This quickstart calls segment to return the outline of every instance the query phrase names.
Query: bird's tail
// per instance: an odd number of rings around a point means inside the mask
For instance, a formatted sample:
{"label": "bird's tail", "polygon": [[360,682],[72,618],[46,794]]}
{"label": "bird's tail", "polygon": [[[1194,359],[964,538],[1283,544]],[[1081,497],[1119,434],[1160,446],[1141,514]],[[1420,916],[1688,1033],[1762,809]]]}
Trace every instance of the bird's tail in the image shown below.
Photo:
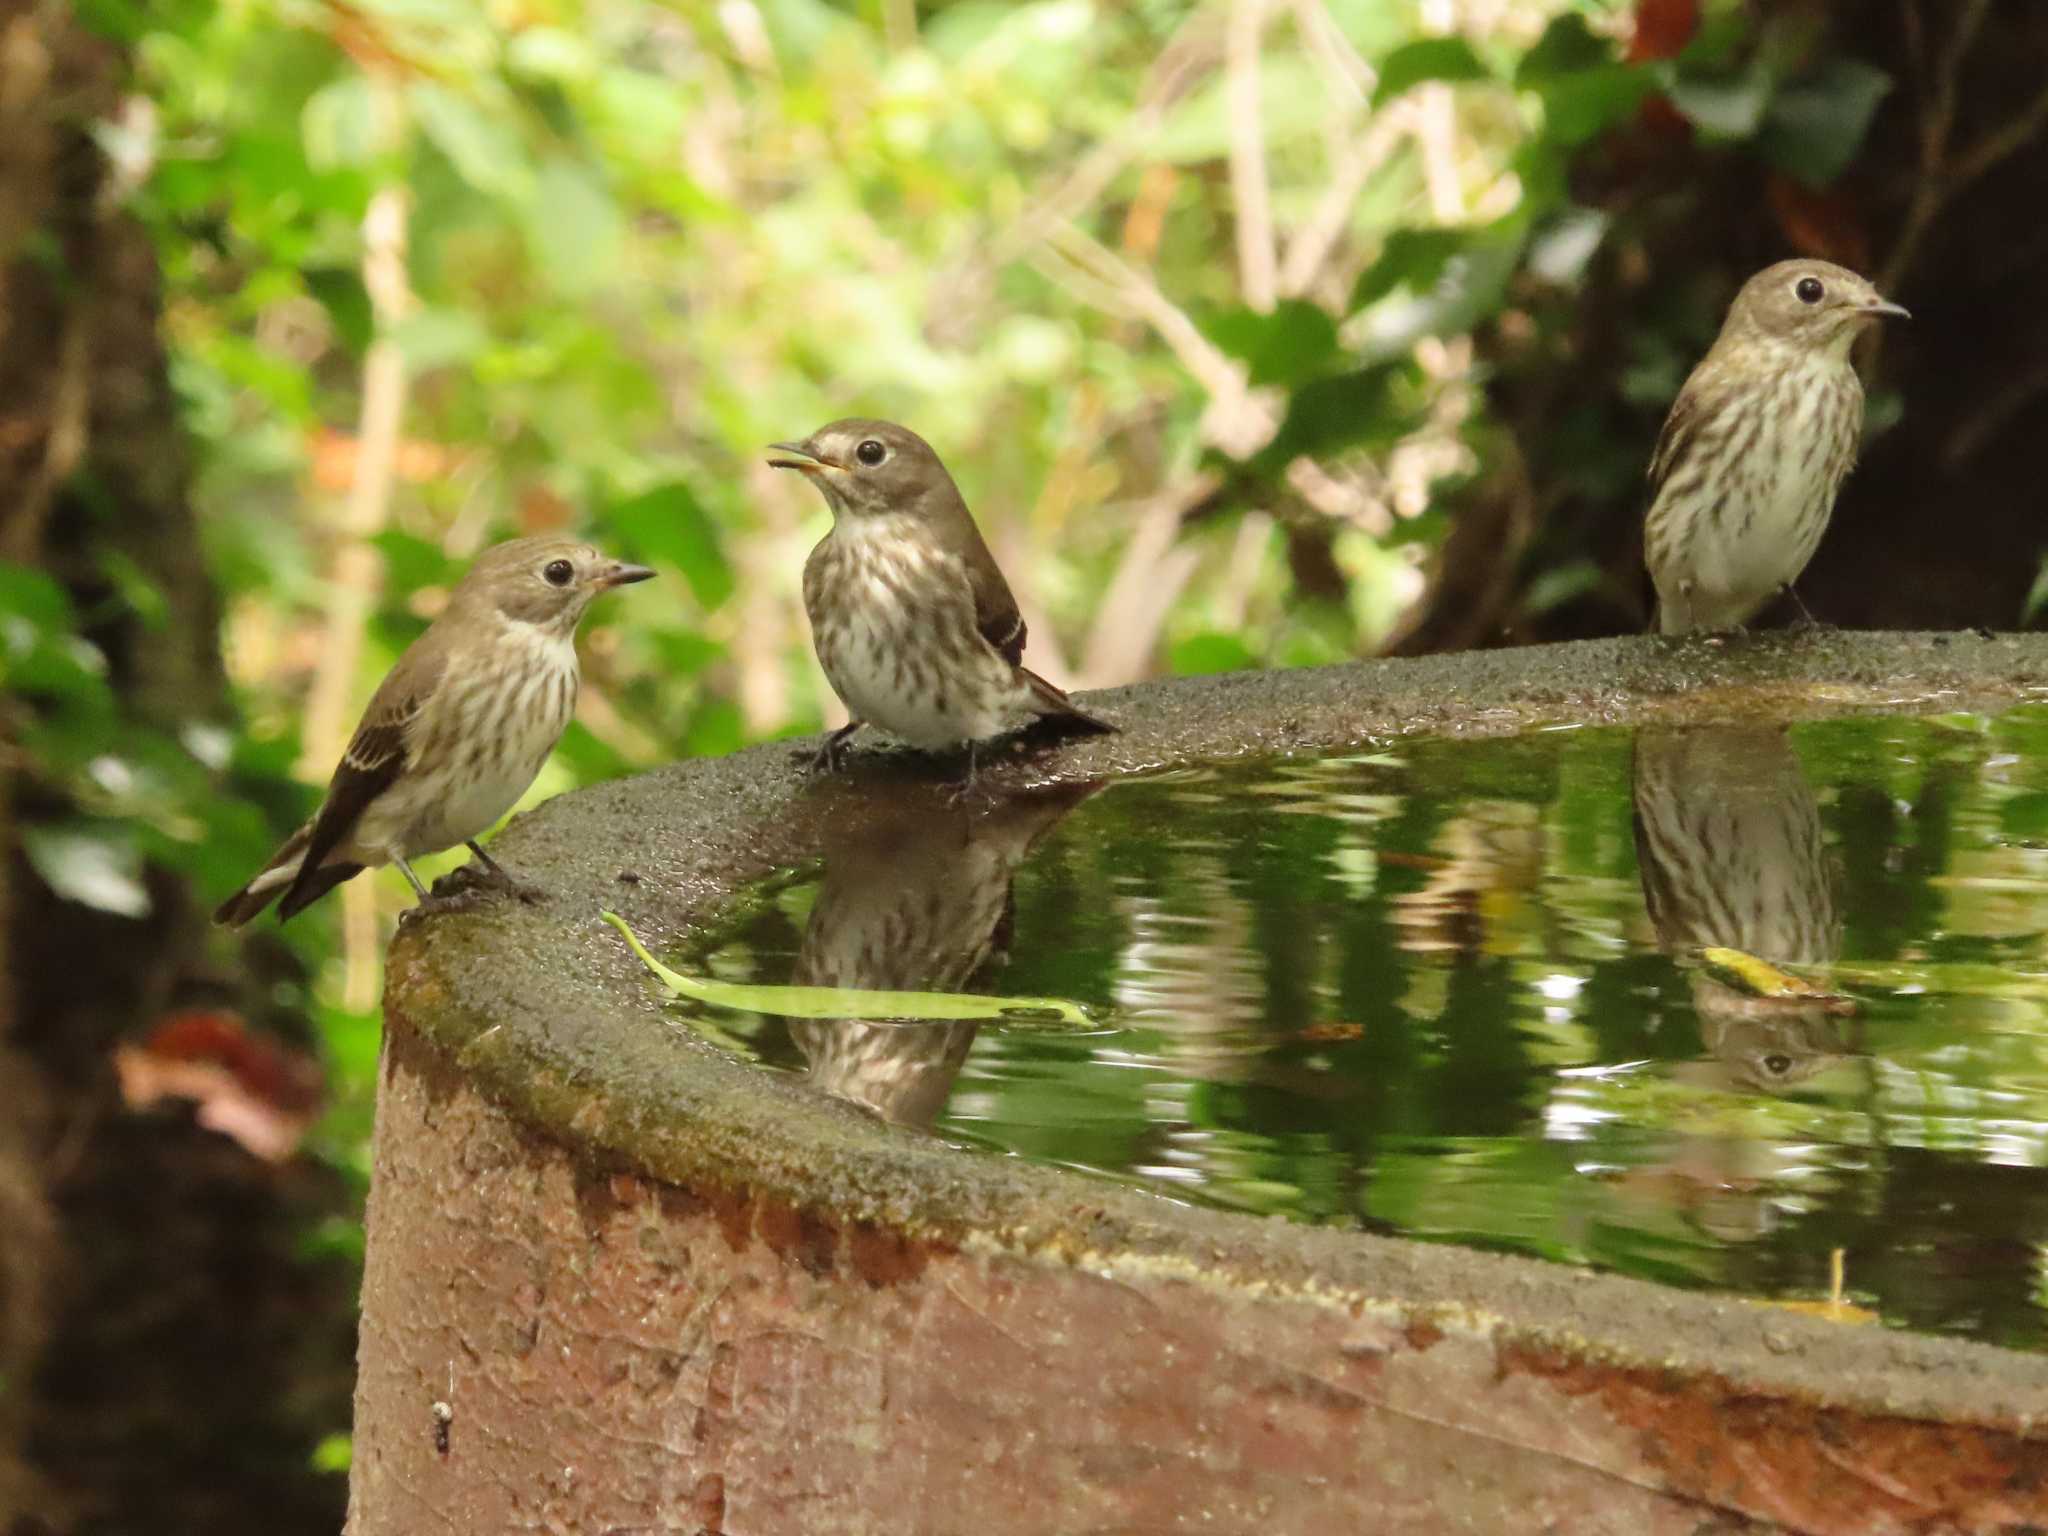
{"label": "bird's tail", "polygon": [[1020,666],[1019,674],[1035,698],[1041,720],[1070,734],[1116,734],[1120,728],[1078,707],[1065,692],[1030,670]]}
{"label": "bird's tail", "polygon": [[290,837],[256,876],[219,906],[213,915],[215,923],[238,929],[264,911],[281,893],[293,892],[281,909],[281,918],[289,918],[315,898],[362,870],[363,865],[341,860],[321,865],[299,889],[294,890],[313,823],[307,822]]}

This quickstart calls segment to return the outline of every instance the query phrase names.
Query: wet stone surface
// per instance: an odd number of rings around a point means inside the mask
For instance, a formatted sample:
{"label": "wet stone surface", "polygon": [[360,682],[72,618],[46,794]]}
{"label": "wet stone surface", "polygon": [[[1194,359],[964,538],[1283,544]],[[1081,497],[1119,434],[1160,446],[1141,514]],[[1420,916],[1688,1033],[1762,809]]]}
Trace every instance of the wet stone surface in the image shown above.
{"label": "wet stone surface", "polygon": [[[1019,1285],[1075,1268],[1170,1306],[1172,1293],[1232,1298],[1230,1306],[1405,1319],[1399,1336],[1423,1364],[1450,1356],[1413,1342],[1437,1332],[1484,1344],[1469,1382],[1482,1395],[1504,1361],[1539,1361],[1566,1394],[1544,1408],[1655,1389],[1696,1408],[1725,1396],[1828,1417],[1830,1467],[1842,1458],[1843,1425],[1954,1425],[1992,1460],[1967,1485],[1986,1491],[1975,1509],[2048,1511],[2033,1467],[2048,1396],[2043,1356],[1901,1330],[1855,1328],[1593,1270],[1298,1221],[1261,1221],[1021,1158],[988,1155],[821,1092],[792,1072],[763,1071],[702,1040],[671,1009],[600,911],[616,908],[659,955],[701,953],[732,932],[735,895],[782,870],[818,870],[832,838],[871,821],[876,803],[939,814],[945,769],[884,753],[858,756],[841,781],[810,785],[787,742],[565,795],[516,820],[493,841],[496,855],[550,891],[541,907],[485,898],[403,925],[388,960],[386,1020],[419,1064],[394,1059],[389,1082],[419,1114],[379,1122],[380,1159],[431,1162],[447,1104],[516,1126],[520,1159],[631,1175],[705,1208],[769,1213],[728,1224],[734,1245],[766,1244],[801,1270],[814,1246],[788,1233],[851,1232],[874,1251],[970,1255]],[[1417,749],[1425,738],[1508,737],[1558,725],[1755,724],[1915,710],[1994,714],[2048,695],[2048,638],[1837,634],[1756,637],[1721,646],[1639,639],[1160,684],[1088,696],[1124,732],[1037,757],[1000,757],[983,771],[990,792],[1082,787],[1141,775]],[[359,1492],[378,1452],[446,1391],[449,1340],[406,1323],[429,1299],[423,1260],[379,1231],[446,1245],[467,1185],[464,1161],[419,1201],[389,1178],[372,1194],[364,1386],[358,1407]],[[1764,1422],[1723,1471],[1672,1474],[1680,1492],[1764,1513],[1783,1488],[1741,1490],[1801,1447]],[[1672,1041],[1690,1028],[1670,960],[1645,952],[1636,963],[1659,971]],[[1653,1083],[1704,1051],[1673,1050],[1622,1083]],[[1011,933],[1028,932],[1033,857],[1026,848]],[[1925,1482],[1940,1472],[1920,1448],[1884,1476]],[[1385,897],[1428,885],[1430,869],[1387,870]],[[1371,1014],[1328,1013],[1331,1025],[1394,1021],[1383,999]],[[1494,964],[1483,955],[1426,973],[1440,981]],[[1873,1278],[1859,1262],[1847,1274],[1851,1296],[1868,1296]],[[1670,1467],[1721,1467],[1677,1448]],[[1816,1482],[1815,1507],[1853,1507]],[[1159,792],[1125,782],[1098,799]],[[551,1215],[498,1213],[541,1230]],[[1810,1292],[1810,1264],[1786,1288]],[[1926,1506],[1902,1495],[1901,1521]],[[564,1253],[565,1274],[590,1255]]]}
{"label": "wet stone surface", "polygon": [[[1051,995],[1085,1003],[1108,1028],[1087,1036],[1000,1024],[788,1020],[707,1009],[699,1015],[733,1049],[892,1121],[963,1143],[1096,1171],[1215,1206],[1566,1260],[1673,1284],[1786,1300],[1827,1297],[1840,1263],[1848,1301],[1891,1323],[2039,1350],[2048,1335],[2048,707],[1999,713],[1547,730],[1505,741],[1400,741],[1378,750],[1173,770],[1149,778],[942,805],[869,786],[825,839],[822,860],[757,883],[677,964],[728,980]],[[1738,969],[1701,960],[1716,945],[1795,970],[1824,995],[1759,996]]]}

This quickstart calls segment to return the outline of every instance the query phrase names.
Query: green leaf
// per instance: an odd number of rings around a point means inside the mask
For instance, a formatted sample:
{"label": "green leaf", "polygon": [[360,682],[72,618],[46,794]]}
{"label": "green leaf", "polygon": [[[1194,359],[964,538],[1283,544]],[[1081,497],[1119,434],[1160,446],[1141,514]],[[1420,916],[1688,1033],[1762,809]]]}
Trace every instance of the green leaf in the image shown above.
{"label": "green leaf", "polygon": [[1220,632],[1209,632],[1190,636],[1172,646],[1169,661],[1172,672],[1183,675],[1202,675],[1255,668],[1260,660],[1238,635]]}
{"label": "green leaf", "polygon": [[2048,557],[2044,557],[2026,598],[2019,621],[2020,627],[2030,628],[2048,605]]}
{"label": "green leaf", "polygon": [[374,335],[374,321],[372,307],[358,271],[344,267],[311,267],[303,272],[302,279],[309,294],[323,306],[340,341],[353,354],[360,356],[367,348]]}
{"label": "green leaf", "polygon": [[1514,82],[1518,88],[1533,89],[1560,77],[1613,65],[1618,62],[1613,44],[1591,30],[1582,14],[1568,12],[1552,19],[1537,42],[1516,66]]}
{"label": "green leaf", "polygon": [[485,193],[522,200],[533,180],[525,149],[516,131],[499,115],[492,114],[471,99],[433,81],[415,81],[408,90],[413,112],[426,136],[471,186]]}
{"label": "green leaf", "polygon": [[300,113],[300,131],[307,164],[315,170],[326,171],[365,165],[375,157],[380,133],[375,100],[367,75],[353,70],[310,95]]}
{"label": "green leaf", "polygon": [[1447,263],[1463,249],[1475,234],[1471,229],[1460,227],[1394,229],[1386,237],[1377,258],[1360,275],[1353,289],[1350,306],[1353,312],[1372,305],[1400,288],[1420,294],[1428,291],[1437,283]]}
{"label": "green leaf", "polygon": [[1254,385],[1294,385],[1328,370],[1340,352],[1335,322],[1322,308],[1306,300],[1292,299],[1281,302],[1270,314],[1246,308],[1233,309],[1213,318],[1205,329],[1219,347],[1249,364],[1249,381]]}
{"label": "green leaf", "polygon": [[1742,75],[1704,75],[1687,72],[1674,74],[1665,92],[1679,112],[1709,137],[1729,139],[1748,138],[1759,129],[1770,100],[1770,79],[1764,68],[1754,65]]}
{"label": "green leaf", "polygon": [[30,865],[51,891],[61,898],[97,910],[137,919],[151,912],[151,900],[141,880],[141,859],[129,829],[103,823],[77,821],[24,827],[20,837]]}
{"label": "green leaf", "polygon": [[1544,571],[1531,582],[1523,598],[1523,610],[1531,616],[1542,614],[1573,600],[1597,587],[1601,579],[1598,567],[1590,560],[1578,560]]}
{"label": "green leaf", "polygon": [[719,608],[731,595],[735,581],[716,526],[687,484],[678,481],[661,485],[610,507],[607,520],[638,557],[674,566],[683,573],[699,603],[707,610]]}
{"label": "green leaf", "polygon": [[1610,63],[1603,67],[1566,74],[1547,80],[1540,89],[1546,135],[1556,146],[1573,147],[1586,143],[1633,113],[1656,86],[1650,71],[1637,67]]}
{"label": "green leaf", "polygon": [[1365,357],[1385,360],[1405,356],[1419,338],[1467,333],[1499,308],[1508,283],[1514,274],[1529,231],[1525,220],[1513,214],[1498,223],[1470,232],[1458,251],[1443,263],[1432,287],[1406,300],[1380,305],[1371,315],[1358,351]]}
{"label": "green leaf", "polygon": [[1396,386],[1410,378],[1411,365],[1388,360],[1351,372],[1314,379],[1295,392],[1275,437],[1250,462],[1250,472],[1264,479],[1275,478],[1298,456],[1319,457],[1366,441],[1389,442],[1406,430],[1410,414],[1396,407]]}
{"label": "green leaf", "polygon": [[1491,78],[1491,73],[1466,41],[1458,36],[1422,39],[1393,50],[1380,63],[1378,80],[1374,93],[1374,105],[1379,106],[1419,84],[1429,81],[1477,81]]}
{"label": "green leaf", "polygon": [[625,223],[618,206],[598,176],[590,168],[564,157],[553,157],[542,166],[526,225],[534,256],[558,292],[569,298],[585,297],[617,276],[625,243]]}
{"label": "green leaf", "polygon": [[2002,802],[1998,809],[2000,833],[2005,837],[2034,844],[2048,843],[2048,792],[2035,792],[2016,796]]}
{"label": "green leaf", "polygon": [[1591,208],[1575,207],[1566,209],[1549,222],[1532,238],[1525,263],[1531,273],[1549,283],[1569,287],[1578,283],[1605,236],[1611,221],[1606,213]]}
{"label": "green leaf", "polygon": [[422,308],[405,315],[390,332],[412,370],[419,373],[469,362],[487,347],[491,338],[484,322],[476,315],[448,309]]}
{"label": "green leaf", "polygon": [[1880,102],[1891,90],[1894,82],[1888,74],[1862,61],[1837,56],[1827,59],[1816,69],[1781,88],[1770,104],[1757,147],[1766,160],[1811,187],[1832,183],[1849,166],[1862,144]]}
{"label": "green leaf", "polygon": [[674,996],[726,1009],[808,1019],[921,1020],[986,1020],[1064,1030],[1095,1031],[1102,1027],[1082,1006],[1067,1000],[1047,997],[1012,997],[857,988],[732,983],[684,976],[653,958],[628,925],[616,912],[601,911],[599,916],[619,930],[634,953]]}

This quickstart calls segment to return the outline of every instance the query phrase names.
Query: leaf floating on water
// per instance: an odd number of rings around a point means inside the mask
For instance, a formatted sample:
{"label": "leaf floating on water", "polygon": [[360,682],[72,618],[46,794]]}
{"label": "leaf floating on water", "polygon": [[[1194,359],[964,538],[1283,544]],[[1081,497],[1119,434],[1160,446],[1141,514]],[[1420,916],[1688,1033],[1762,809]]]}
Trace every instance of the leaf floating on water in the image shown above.
{"label": "leaf floating on water", "polygon": [[1818,1317],[1823,1320],[1848,1325],[1863,1325],[1878,1321],[1881,1314],[1847,1301],[1844,1292],[1845,1269],[1845,1250],[1836,1247],[1830,1254],[1831,1272],[1830,1296],[1824,1300],[1760,1298],[1759,1304]]}
{"label": "leaf floating on water", "polygon": [[605,910],[599,915],[619,930],[641,962],[676,996],[722,1008],[802,1019],[859,1019],[872,1022],[981,1020],[1046,1032],[1095,1031],[1103,1027],[1079,1005],[1063,999],[1040,997],[1008,997],[930,992],[740,983],[685,976],[653,958],[619,914]]}
{"label": "leaf floating on water", "polygon": [[1734,948],[1714,946],[1701,949],[1702,959],[1716,972],[1741,990],[1759,998],[1805,1001],[1823,1004],[1829,1012],[1846,1013],[1856,1011],[1854,999],[1831,991],[1746,952]]}

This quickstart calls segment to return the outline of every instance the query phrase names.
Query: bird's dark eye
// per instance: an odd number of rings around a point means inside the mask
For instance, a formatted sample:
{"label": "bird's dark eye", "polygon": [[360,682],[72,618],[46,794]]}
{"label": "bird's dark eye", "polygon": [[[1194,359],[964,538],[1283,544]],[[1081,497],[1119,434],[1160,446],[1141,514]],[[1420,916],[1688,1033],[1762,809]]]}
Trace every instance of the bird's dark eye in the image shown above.
{"label": "bird's dark eye", "polygon": [[565,559],[557,559],[546,565],[542,574],[549,583],[557,587],[566,587],[572,579],[574,572],[573,564]]}
{"label": "bird's dark eye", "polygon": [[878,440],[870,438],[861,441],[856,447],[855,456],[862,465],[873,467],[882,463],[887,456],[887,450],[884,444]]}
{"label": "bird's dark eye", "polygon": [[1800,280],[1795,287],[1796,297],[1803,303],[1810,305],[1820,302],[1826,292],[1822,281],[1810,276]]}

